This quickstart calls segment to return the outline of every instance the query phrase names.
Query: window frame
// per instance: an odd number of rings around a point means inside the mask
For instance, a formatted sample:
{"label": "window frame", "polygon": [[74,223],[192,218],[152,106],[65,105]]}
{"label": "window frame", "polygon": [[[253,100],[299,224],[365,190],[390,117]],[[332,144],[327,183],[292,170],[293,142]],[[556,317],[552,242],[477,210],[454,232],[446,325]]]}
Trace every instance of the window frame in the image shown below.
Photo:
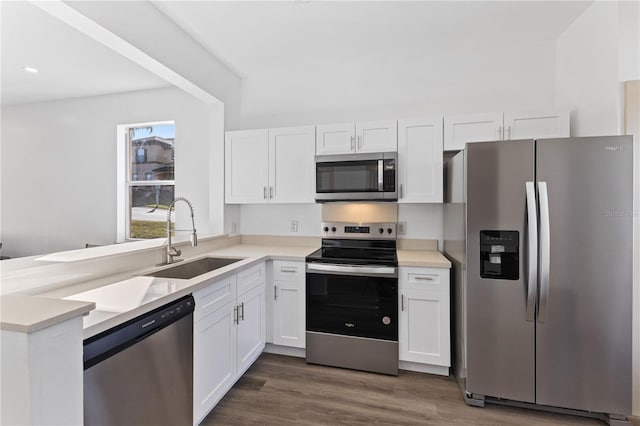
{"label": "window frame", "polygon": [[[163,125],[174,125],[174,146],[172,156],[175,166],[175,120],[165,120],[159,121],[136,123],[117,125],[117,201],[116,205],[117,211],[116,242],[139,241],[143,241],[146,239],[134,238],[130,238],[131,224],[131,201],[130,192],[132,187],[143,186],[173,186],[175,195],[175,171],[173,180],[132,180],[131,163],[135,154],[130,148],[130,138],[129,140],[130,129],[140,127],[149,127]],[[138,176],[139,179],[144,176]]]}

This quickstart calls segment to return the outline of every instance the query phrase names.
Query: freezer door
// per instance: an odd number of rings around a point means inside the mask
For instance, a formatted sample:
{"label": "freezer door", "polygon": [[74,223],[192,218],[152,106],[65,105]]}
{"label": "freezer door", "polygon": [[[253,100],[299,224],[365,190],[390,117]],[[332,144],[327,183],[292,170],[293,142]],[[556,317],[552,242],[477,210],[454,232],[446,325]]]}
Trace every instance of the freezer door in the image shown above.
{"label": "freezer door", "polygon": [[533,187],[534,175],[534,140],[508,141],[467,144],[466,204],[467,226],[467,299],[466,303],[467,349],[467,392],[527,402],[535,402],[534,368],[534,330],[533,311],[527,317],[528,275],[527,193],[526,183]]}
{"label": "freezer door", "polygon": [[607,413],[626,414],[631,413],[632,312],[632,137],[594,137],[587,138],[537,140],[537,175],[540,203],[540,282],[536,353],[536,400],[538,404]]}

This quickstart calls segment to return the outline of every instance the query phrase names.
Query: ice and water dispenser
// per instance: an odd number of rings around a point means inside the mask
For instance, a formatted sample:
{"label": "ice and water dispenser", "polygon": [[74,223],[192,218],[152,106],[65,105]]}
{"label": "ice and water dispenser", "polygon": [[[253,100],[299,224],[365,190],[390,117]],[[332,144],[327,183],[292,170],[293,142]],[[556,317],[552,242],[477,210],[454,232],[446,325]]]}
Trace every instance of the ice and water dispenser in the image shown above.
{"label": "ice and water dispenser", "polygon": [[480,230],[480,274],[481,278],[496,279],[515,280],[519,280],[519,231],[514,231]]}

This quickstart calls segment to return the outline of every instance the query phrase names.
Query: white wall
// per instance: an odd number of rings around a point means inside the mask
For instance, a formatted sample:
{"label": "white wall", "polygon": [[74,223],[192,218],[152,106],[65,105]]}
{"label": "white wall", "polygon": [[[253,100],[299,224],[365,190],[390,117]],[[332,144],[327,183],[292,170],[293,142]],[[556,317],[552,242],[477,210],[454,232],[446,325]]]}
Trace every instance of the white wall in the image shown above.
{"label": "white wall", "polygon": [[640,79],[640,2],[636,1],[624,1],[618,3],[618,8],[619,30],[618,34],[619,38],[618,61],[618,77],[619,81],[623,81],[636,80]]}
{"label": "white wall", "polygon": [[468,39],[459,45],[443,44],[442,48],[414,52],[410,62],[405,56],[381,58],[377,68],[364,68],[357,56],[335,64],[319,63],[315,74],[301,73],[296,79],[283,80],[275,63],[272,70],[261,70],[261,80],[245,79],[242,89],[242,129],[355,121],[360,120],[407,118],[452,113],[481,112],[545,108],[554,107],[555,44],[552,40],[516,45],[498,42],[479,47]]}
{"label": "white wall", "polygon": [[558,37],[556,55],[557,70],[556,81],[556,104],[560,107],[565,107],[572,110],[571,125],[571,136],[589,136],[619,134],[620,102],[618,76],[618,6],[616,2],[595,2]]}
{"label": "white wall", "polygon": [[219,99],[225,104],[225,127],[230,128],[238,127],[240,120],[240,100],[241,78],[199,44],[150,2],[137,1],[123,2],[95,1],[71,1],[66,3],[104,27]]}
{"label": "white wall", "polygon": [[[2,109],[2,171],[2,220],[0,230],[4,256],[16,257],[84,247],[84,243],[111,244],[116,240],[116,125],[165,120],[176,120],[176,194],[190,198],[196,210],[196,226],[201,233],[221,230],[222,218],[217,230],[209,226],[210,195],[209,172],[223,168],[223,160],[221,155],[217,164],[210,164],[209,149],[211,138],[211,112],[208,106],[174,88],[154,90],[15,106]],[[221,205],[223,200],[220,194],[217,203]],[[179,210],[179,221],[185,213]]]}
{"label": "white wall", "polygon": [[[309,236],[320,236],[320,216],[321,208],[320,204],[273,204],[271,205],[242,205],[240,208],[239,221],[240,219],[239,233],[245,234],[268,235]],[[298,220],[298,232],[291,232],[291,220]]]}

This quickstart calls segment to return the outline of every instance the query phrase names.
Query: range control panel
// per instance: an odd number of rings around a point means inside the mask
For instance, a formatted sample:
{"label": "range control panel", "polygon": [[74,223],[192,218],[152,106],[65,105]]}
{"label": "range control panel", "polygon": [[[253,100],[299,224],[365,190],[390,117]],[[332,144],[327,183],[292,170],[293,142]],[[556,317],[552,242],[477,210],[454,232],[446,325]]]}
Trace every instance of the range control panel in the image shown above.
{"label": "range control panel", "polygon": [[395,240],[397,236],[397,223],[357,223],[335,222],[321,222],[321,238],[346,238],[369,239],[391,239]]}

